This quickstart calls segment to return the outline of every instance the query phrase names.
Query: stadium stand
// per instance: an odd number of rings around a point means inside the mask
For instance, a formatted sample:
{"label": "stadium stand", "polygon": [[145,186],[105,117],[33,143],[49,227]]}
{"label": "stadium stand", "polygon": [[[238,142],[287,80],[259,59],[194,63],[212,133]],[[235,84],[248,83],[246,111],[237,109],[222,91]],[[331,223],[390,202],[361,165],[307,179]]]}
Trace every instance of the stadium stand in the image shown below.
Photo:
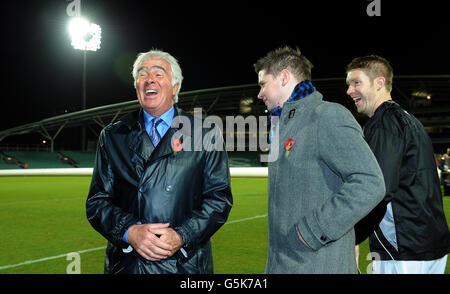
{"label": "stadium stand", "polygon": [[[16,167],[23,168],[28,168],[28,163],[20,161],[12,155],[4,153],[3,151],[0,151],[0,156],[2,160],[3,163],[7,164],[8,167],[13,168],[18,168]],[[1,164],[0,167],[1,169]]]}
{"label": "stadium stand", "polygon": [[[57,153],[36,151],[9,151],[7,154],[12,157],[15,158],[21,162],[28,164],[27,168],[31,169],[42,168],[74,168],[70,164],[66,163],[64,159],[61,160],[61,156]],[[66,157],[70,158],[77,162],[77,167],[93,167],[94,160],[95,156],[95,152],[65,151]],[[4,159],[0,163],[0,169],[18,169],[17,165],[11,164],[6,163]]]}
{"label": "stadium stand", "polygon": [[[80,167],[92,167],[97,139],[101,129],[107,125],[116,121],[123,115],[140,107],[137,98],[129,101],[87,109],[48,118],[35,122],[0,131],[0,142],[4,143],[6,138],[19,135],[40,134],[49,140],[51,152],[16,151],[3,150],[6,154],[22,163],[28,163],[28,168],[55,167],[72,167],[68,162]],[[431,138],[436,152],[439,153],[450,145],[450,75],[400,76],[394,77],[392,98],[418,118],[425,127]],[[181,92],[178,106],[189,112],[193,113],[195,108],[201,108],[203,117],[212,115],[220,117],[223,121],[227,116],[264,116],[266,108],[262,101],[256,98],[260,87],[256,84],[245,85]],[[313,82],[317,89],[330,101],[339,103],[350,109],[359,123],[364,124],[365,118],[356,113],[353,103],[346,93],[345,77],[340,78],[314,79]],[[64,151],[59,159],[57,154],[52,152],[58,150],[58,146],[55,142],[57,136],[67,128],[75,128],[85,125],[91,132],[87,150],[79,151]],[[261,166],[258,157],[258,152],[233,152],[228,152],[230,160],[230,166]],[[9,168],[18,168],[17,164],[1,160],[0,169]],[[247,138],[252,134],[246,129],[245,134]],[[225,128],[222,135],[227,136]]]}
{"label": "stadium stand", "polygon": [[[0,169],[17,169],[19,165],[4,161],[6,157],[11,157],[18,161],[23,165],[26,163],[28,169],[55,168],[91,168],[94,166],[95,152],[68,151],[60,152],[26,151],[9,151],[6,156],[5,153],[1,152],[2,159],[0,162]],[[261,167],[259,160],[259,155],[255,152],[228,152],[230,167]]]}

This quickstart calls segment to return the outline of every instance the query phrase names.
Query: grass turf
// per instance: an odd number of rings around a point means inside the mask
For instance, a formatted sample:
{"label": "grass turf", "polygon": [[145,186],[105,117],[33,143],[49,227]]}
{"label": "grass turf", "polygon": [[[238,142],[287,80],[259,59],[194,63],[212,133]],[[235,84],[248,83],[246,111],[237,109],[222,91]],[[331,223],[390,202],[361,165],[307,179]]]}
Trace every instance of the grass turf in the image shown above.
{"label": "grass turf", "polygon": [[[0,274],[64,274],[72,261],[65,258],[67,253],[92,249],[94,250],[80,253],[81,274],[92,274],[103,273],[105,239],[90,226],[85,215],[85,200],[88,192],[90,177],[59,177],[0,177],[0,230],[3,236],[0,245]],[[230,214],[229,220],[213,237],[213,249],[215,274],[260,274],[264,272],[267,250],[267,178],[232,178],[232,188],[234,200],[234,206]],[[370,262],[365,258],[369,252],[368,244],[366,240],[360,247],[360,270],[365,274]],[[444,197],[444,207],[448,223],[450,223],[450,197]],[[445,273],[450,273],[449,264]]]}

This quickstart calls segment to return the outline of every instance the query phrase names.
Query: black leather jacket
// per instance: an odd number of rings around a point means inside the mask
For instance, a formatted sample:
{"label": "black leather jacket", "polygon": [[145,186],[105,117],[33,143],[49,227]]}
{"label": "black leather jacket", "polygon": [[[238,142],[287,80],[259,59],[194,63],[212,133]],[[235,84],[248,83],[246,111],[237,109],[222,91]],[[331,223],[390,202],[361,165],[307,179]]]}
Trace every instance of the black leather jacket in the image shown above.
{"label": "black leather jacket", "polygon": [[[386,187],[386,195],[383,201],[365,218],[355,226],[356,237],[357,243],[361,242],[370,234],[370,252],[377,252],[382,260],[391,260],[391,256],[396,260],[433,260],[443,257],[450,250],[450,234],[443,209],[443,200],[436,165],[432,143],[422,124],[414,117],[405,111],[396,103],[390,100],[383,103],[376,110],[373,116],[364,126],[364,136],[375,156],[383,173]],[[395,234],[398,250],[387,240],[378,226],[386,211],[386,205],[391,202],[395,227]]]}
{"label": "black leather jacket", "polygon": [[[89,194],[86,203],[87,217],[92,226],[108,240],[105,263],[105,273],[213,273],[211,244],[210,238],[226,221],[232,205],[232,199],[228,161],[226,151],[206,151],[204,144],[200,141],[201,151],[194,151],[194,144],[205,137],[210,129],[199,127],[203,136],[194,133],[194,117],[175,107],[175,115],[185,116],[191,124],[191,129],[184,125],[178,128],[170,127],[155,149],[145,130],[142,110],[130,113],[114,124],[107,126],[100,134],[95,163]],[[163,261],[153,262],[145,260],[135,250],[125,254],[122,249],[129,246],[121,238],[128,227],[138,222],[145,223],[164,223],[169,222],[171,227],[180,234],[185,243],[187,258],[179,251],[173,256]],[[192,151],[182,150],[174,154],[172,139],[175,133],[181,133],[182,143],[191,135]],[[202,126],[200,119],[196,124]]]}

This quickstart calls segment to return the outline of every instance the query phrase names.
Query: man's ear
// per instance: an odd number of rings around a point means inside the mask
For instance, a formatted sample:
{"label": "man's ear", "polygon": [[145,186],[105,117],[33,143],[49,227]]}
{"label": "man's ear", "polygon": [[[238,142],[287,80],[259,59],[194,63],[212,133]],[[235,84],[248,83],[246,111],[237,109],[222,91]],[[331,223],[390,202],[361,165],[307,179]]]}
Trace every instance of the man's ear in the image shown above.
{"label": "man's ear", "polygon": [[382,89],[385,85],[386,80],[385,79],[384,77],[377,77],[374,82],[376,87],[376,91],[377,89],[378,91]]}
{"label": "man's ear", "polygon": [[176,83],[174,87],[173,85],[173,95],[174,97],[180,85],[180,83],[177,83],[177,85]]}
{"label": "man's ear", "polygon": [[280,74],[281,76],[281,78],[282,86],[286,86],[291,79],[292,77],[292,75],[288,69],[283,69]]}

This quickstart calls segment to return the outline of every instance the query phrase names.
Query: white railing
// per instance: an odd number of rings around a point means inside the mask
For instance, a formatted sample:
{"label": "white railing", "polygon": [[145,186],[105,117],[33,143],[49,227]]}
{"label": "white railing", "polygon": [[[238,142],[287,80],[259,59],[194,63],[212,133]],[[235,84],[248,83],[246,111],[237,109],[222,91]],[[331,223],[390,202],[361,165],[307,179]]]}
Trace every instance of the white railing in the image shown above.
{"label": "white railing", "polygon": [[[50,168],[48,169],[8,169],[0,170],[0,176],[91,176],[94,168]],[[267,167],[230,167],[230,175],[233,177],[268,177],[268,171]]]}

